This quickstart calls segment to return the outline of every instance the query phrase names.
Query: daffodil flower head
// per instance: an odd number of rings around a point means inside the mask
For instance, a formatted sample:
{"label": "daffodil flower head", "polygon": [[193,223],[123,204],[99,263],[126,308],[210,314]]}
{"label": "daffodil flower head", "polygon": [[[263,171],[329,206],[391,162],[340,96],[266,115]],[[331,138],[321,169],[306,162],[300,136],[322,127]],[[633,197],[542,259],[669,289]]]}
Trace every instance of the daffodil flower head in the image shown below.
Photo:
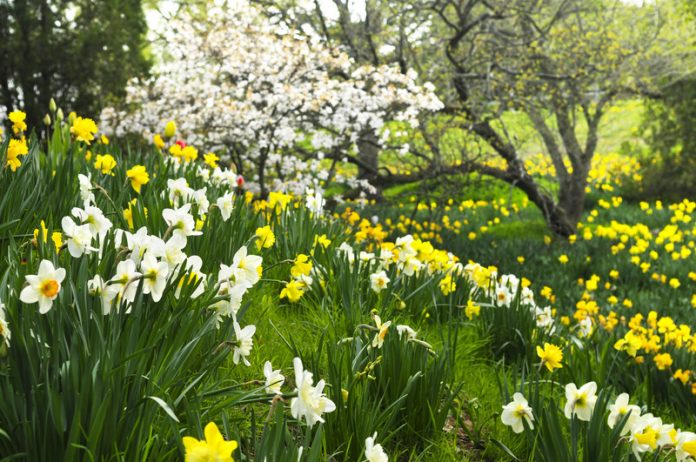
{"label": "daffodil flower head", "polygon": [[185,436],[182,440],[185,450],[185,462],[234,462],[232,454],[238,446],[237,441],[225,441],[217,426],[214,422],[209,422],[204,429],[205,440],[197,440],[196,438]]}

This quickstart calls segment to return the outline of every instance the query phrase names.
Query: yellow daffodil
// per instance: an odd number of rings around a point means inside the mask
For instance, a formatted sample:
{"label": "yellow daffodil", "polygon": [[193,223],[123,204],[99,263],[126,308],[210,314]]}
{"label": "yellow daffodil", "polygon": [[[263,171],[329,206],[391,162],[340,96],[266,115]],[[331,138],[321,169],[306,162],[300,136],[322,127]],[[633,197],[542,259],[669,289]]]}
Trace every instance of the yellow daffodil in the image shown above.
{"label": "yellow daffodil", "polygon": [[9,113],[8,118],[13,124],[12,129],[14,134],[17,135],[27,130],[27,126],[25,122],[26,117],[26,113],[22,111],[17,110]]}
{"label": "yellow daffodil", "polygon": [[270,226],[263,226],[265,227],[260,227],[256,230],[255,235],[257,237],[256,244],[258,250],[261,250],[263,248],[269,248],[273,246],[275,242],[275,236]]}
{"label": "yellow daffodil", "polygon": [[6,167],[8,167],[14,172],[21,165],[21,161],[19,160],[19,156],[28,155],[28,147],[24,138],[20,139],[11,139],[8,146],[7,156],[6,163]]}
{"label": "yellow daffodil", "polygon": [[144,165],[136,165],[127,171],[127,177],[131,180],[131,185],[135,191],[139,194],[141,191],[141,187],[149,182],[149,175]]}
{"label": "yellow daffodil", "polygon": [[541,364],[545,366],[551,372],[557,368],[562,368],[562,364],[563,354],[561,349],[557,346],[549,343],[545,343],[543,349],[539,346],[536,347],[537,354],[541,360]]}
{"label": "yellow daffodil", "polygon": [[185,436],[182,440],[185,450],[185,462],[234,462],[232,454],[238,446],[237,441],[225,441],[215,422],[209,422],[204,429],[205,440],[197,440],[196,438]]}
{"label": "yellow daffodil", "polygon": [[203,155],[204,162],[211,168],[215,168],[218,166],[217,161],[221,160],[220,159],[215,153],[211,152]]}
{"label": "yellow daffodil", "polygon": [[112,155],[108,154],[103,154],[105,155],[98,154],[94,164],[94,168],[100,171],[104,174],[114,175],[113,170],[117,165],[116,161]]}
{"label": "yellow daffodil", "polygon": [[304,284],[301,282],[296,280],[292,280],[287,282],[285,286],[281,291],[279,298],[281,299],[286,298],[292,303],[296,303],[303,296],[304,292]]}
{"label": "yellow daffodil", "polygon": [[70,131],[75,137],[76,140],[85,142],[89,146],[90,142],[94,140],[94,136],[98,129],[96,124],[93,120],[88,118],[76,117],[73,122]]}
{"label": "yellow daffodil", "polygon": [[303,254],[299,254],[296,258],[293,265],[291,269],[291,275],[296,278],[303,276],[309,276],[310,272],[312,268],[312,264],[307,255]]}

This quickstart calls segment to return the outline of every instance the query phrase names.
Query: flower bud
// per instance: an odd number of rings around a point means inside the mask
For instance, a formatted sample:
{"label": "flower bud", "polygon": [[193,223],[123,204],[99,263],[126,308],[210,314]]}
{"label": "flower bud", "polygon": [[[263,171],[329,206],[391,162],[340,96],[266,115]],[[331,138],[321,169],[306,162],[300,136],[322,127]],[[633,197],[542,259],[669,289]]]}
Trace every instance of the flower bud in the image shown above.
{"label": "flower bud", "polygon": [[164,135],[165,139],[168,139],[174,136],[176,132],[176,125],[174,121],[168,121],[166,125],[164,131]]}
{"label": "flower bud", "polygon": [[51,118],[49,114],[46,114],[43,119],[43,123],[47,126],[50,126],[51,122]]}
{"label": "flower bud", "polygon": [[56,114],[56,120],[59,122],[63,120],[64,119],[64,115],[62,109],[60,108],[58,108]]}
{"label": "flower bud", "polygon": [[244,185],[245,182],[243,176],[239,174],[236,180],[237,186],[240,189],[242,189]]}
{"label": "flower bud", "polygon": [[57,106],[55,101],[52,97],[49,102],[49,109],[51,112],[55,112],[57,108]]}
{"label": "flower bud", "polygon": [[71,111],[68,116],[68,121],[71,125],[74,122],[77,117],[77,114],[73,111]]}

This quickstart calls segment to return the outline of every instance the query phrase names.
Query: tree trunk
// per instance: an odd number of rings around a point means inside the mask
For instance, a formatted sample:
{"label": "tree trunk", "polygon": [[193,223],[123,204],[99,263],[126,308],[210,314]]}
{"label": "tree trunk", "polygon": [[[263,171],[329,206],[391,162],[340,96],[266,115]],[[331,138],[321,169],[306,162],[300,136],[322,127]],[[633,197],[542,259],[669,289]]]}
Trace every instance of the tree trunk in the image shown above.
{"label": "tree trunk", "polygon": [[367,129],[362,133],[357,143],[358,155],[358,179],[362,180],[366,180],[378,190],[372,197],[377,198],[381,197],[381,189],[378,183],[379,159],[380,148],[377,135],[374,130]]}

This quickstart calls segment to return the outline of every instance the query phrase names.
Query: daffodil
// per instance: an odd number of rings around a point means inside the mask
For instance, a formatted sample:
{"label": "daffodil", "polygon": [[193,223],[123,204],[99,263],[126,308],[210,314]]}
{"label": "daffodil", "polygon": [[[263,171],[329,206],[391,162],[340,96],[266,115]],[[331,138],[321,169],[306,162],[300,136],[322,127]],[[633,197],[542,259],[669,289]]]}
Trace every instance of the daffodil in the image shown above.
{"label": "daffodil", "polygon": [[275,235],[269,225],[260,227],[255,231],[255,235],[257,239],[256,242],[257,249],[260,250],[263,248],[269,248],[273,246],[275,242]]}
{"label": "daffodil", "polygon": [[525,422],[530,429],[534,429],[534,417],[532,409],[523,395],[518,392],[513,395],[513,401],[504,406],[501,417],[503,424],[510,426],[514,433],[520,433],[524,430]]}
{"label": "daffodil", "polygon": [[197,440],[196,438],[185,436],[182,440],[185,450],[185,462],[234,462],[232,455],[238,445],[236,441],[225,441],[217,426],[214,422],[209,422],[204,429],[205,440]]}
{"label": "daffodil", "polygon": [[93,120],[88,118],[76,117],[72,123],[70,130],[71,134],[74,134],[76,140],[85,142],[89,146],[90,142],[94,140],[94,136],[98,129],[96,124]]}
{"label": "daffodil", "polygon": [[132,188],[139,194],[141,191],[141,187],[149,182],[149,175],[146,169],[143,165],[137,165],[126,171],[127,175],[130,180]]}
{"label": "daffodil", "polygon": [[272,366],[270,361],[265,361],[263,371],[265,378],[265,389],[267,393],[272,394],[282,394],[281,388],[285,380],[285,378],[279,369],[275,371]]}
{"label": "daffodil", "polygon": [[21,161],[19,160],[19,156],[28,155],[28,147],[25,139],[23,138],[21,139],[11,139],[8,146],[6,162],[6,167],[8,167],[14,172],[17,168],[21,166]]}
{"label": "daffodil", "polygon": [[545,366],[551,372],[557,368],[562,368],[562,363],[563,355],[562,351],[558,346],[548,343],[544,343],[543,349],[539,346],[536,347],[537,354],[541,360],[541,365]]}
{"label": "daffodil", "polygon": [[151,294],[153,301],[158,302],[161,298],[166,287],[167,277],[169,273],[169,267],[167,263],[163,261],[158,261],[157,259],[152,253],[147,252],[141,263],[141,268],[143,280],[143,294]]}
{"label": "daffodil", "polygon": [[609,406],[610,414],[607,421],[609,428],[613,429],[627,414],[628,416],[627,420],[622,430],[621,435],[627,434],[640,417],[641,412],[639,406],[629,404],[629,395],[626,393],[621,393],[616,399],[613,405]]}
{"label": "daffodil", "polygon": [[372,342],[372,347],[382,348],[385,338],[392,323],[393,322],[389,321],[382,323],[381,318],[376,314],[373,316],[377,330]]}
{"label": "daffodil", "polygon": [[312,264],[307,255],[303,254],[298,254],[291,269],[291,275],[296,278],[297,278],[303,275],[308,276],[312,268]]}
{"label": "daffodil", "polygon": [[220,159],[215,153],[211,152],[204,154],[203,158],[205,163],[206,164],[210,167],[212,168],[216,168],[218,166],[217,163]]}
{"label": "daffodil", "polygon": [[481,307],[471,299],[469,299],[465,308],[465,314],[469,320],[472,320],[474,317],[479,315]]}
{"label": "daffodil", "polygon": [[311,427],[318,422],[324,422],[322,414],[332,412],[336,409],[335,403],[324,395],[323,390],[325,386],[324,380],[320,380],[315,387],[313,384],[313,375],[311,372],[304,370],[302,362],[299,358],[294,358],[293,362],[295,374],[296,392],[297,396],[291,400],[291,413],[294,418],[299,419],[304,418],[308,426]]}
{"label": "daffodil", "polygon": [[365,457],[368,462],[388,462],[388,456],[381,445],[382,444],[374,444],[377,437],[377,431],[371,436],[366,438],[365,443]]}
{"label": "daffodil", "polygon": [[279,297],[281,299],[286,298],[292,303],[297,303],[304,294],[305,284],[297,280],[292,280],[287,282],[285,286],[281,291]]}
{"label": "daffodil", "polygon": [[158,150],[161,150],[165,145],[165,143],[160,134],[155,134],[153,138],[153,143]]}
{"label": "daffodil", "polygon": [[390,280],[385,271],[383,270],[376,273],[370,274],[371,287],[374,292],[378,293],[385,289],[390,281]]}
{"label": "daffodil", "polygon": [[5,346],[9,348],[10,344],[11,336],[11,332],[9,328],[9,324],[6,318],[5,306],[0,299],[0,337],[4,341]]}
{"label": "daffodil", "polygon": [[590,420],[597,398],[596,394],[597,388],[597,384],[593,381],[585,384],[578,389],[574,383],[567,384],[565,388],[565,393],[567,401],[564,410],[565,417],[570,419],[575,415],[579,420],[586,421]]}
{"label": "daffodil", "polygon": [[203,234],[195,229],[195,221],[193,217],[190,213],[191,204],[188,203],[177,209],[171,209],[167,208],[162,211],[162,216],[174,235],[178,235],[184,238],[191,236],[197,236]]}
{"label": "daffodil", "polygon": [[108,154],[103,154],[105,155],[98,154],[95,159],[94,168],[98,170],[103,174],[114,175],[113,170],[117,165],[116,161],[112,155]]}
{"label": "daffodil", "polygon": [[48,260],[41,260],[39,267],[38,274],[34,275],[26,275],[25,278],[28,284],[20,293],[20,300],[24,303],[30,304],[39,302],[39,312],[43,314],[47,313],[52,307],[53,302],[58,295],[61,289],[61,284],[65,277],[66,273],[65,269],[61,268],[55,268],[52,262]]}
{"label": "daffodil", "polygon": [[256,330],[255,325],[250,325],[246,326],[242,329],[236,320],[235,320],[233,324],[236,339],[236,343],[233,350],[233,360],[234,364],[238,364],[240,360],[247,366],[251,365],[247,359],[250,354],[253,346],[253,340],[252,338]]}
{"label": "daffodil", "polygon": [[12,129],[14,134],[17,135],[27,130],[27,126],[25,122],[26,114],[22,111],[16,110],[8,113],[8,118],[13,124]]}

